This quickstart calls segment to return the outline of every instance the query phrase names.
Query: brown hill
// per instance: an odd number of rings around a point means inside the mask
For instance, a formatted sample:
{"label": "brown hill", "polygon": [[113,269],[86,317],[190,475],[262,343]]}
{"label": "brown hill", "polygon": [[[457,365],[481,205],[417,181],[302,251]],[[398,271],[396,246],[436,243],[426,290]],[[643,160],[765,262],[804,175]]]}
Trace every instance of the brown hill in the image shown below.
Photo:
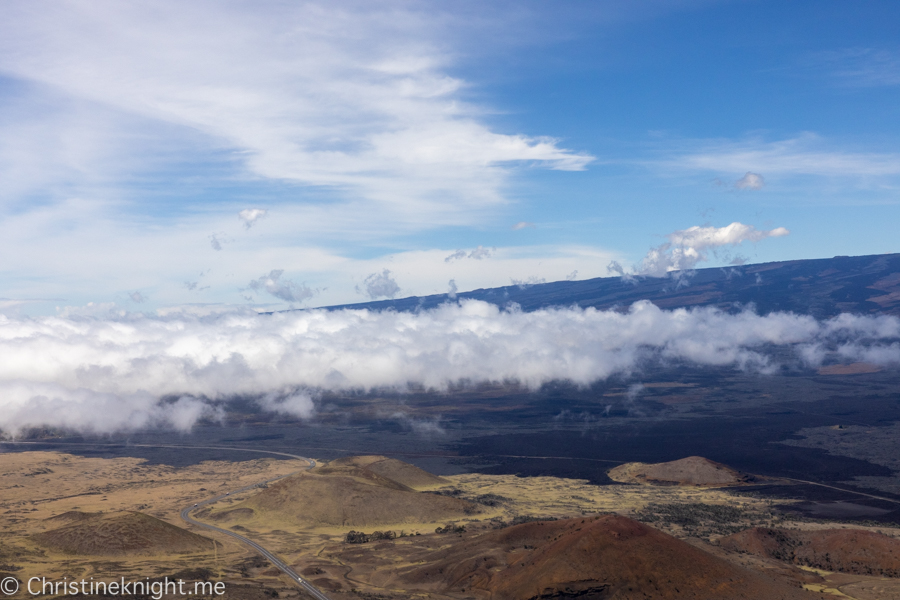
{"label": "brown hill", "polygon": [[815,597],[800,588],[733,564],[634,520],[617,515],[528,523],[490,532],[419,558],[424,565],[410,568],[398,574],[397,586],[426,587],[446,593],[474,589],[488,591],[495,600],[558,599],[716,599],[798,599]]}
{"label": "brown hill", "polygon": [[443,483],[441,479],[414,466],[380,456],[340,459],[279,481],[228,511],[209,515],[214,520],[234,522],[257,519],[284,521],[306,526],[366,527],[412,523],[428,523],[443,522],[481,511],[476,505],[461,499],[414,491],[416,487],[425,487]]}
{"label": "brown hill", "polygon": [[643,483],[656,485],[717,486],[737,485],[750,481],[752,477],[741,473],[723,464],[698,456],[694,456],[670,462],[650,464],[637,462],[624,464],[610,470],[607,475],[615,481],[626,483]]}
{"label": "brown hill", "polygon": [[412,489],[425,489],[438,486],[448,485],[449,481],[410,464],[382,456],[361,456],[338,459],[330,462],[327,466],[332,467],[342,464],[357,466],[367,471],[391,480]]}
{"label": "brown hill", "polygon": [[179,553],[212,550],[213,540],[190,532],[140,512],[131,512],[108,515],[97,513],[80,513],[72,511],[47,520],[50,521],[68,521],[67,525],[34,535],[33,539],[42,546],[68,554],[87,555],[155,554]]}
{"label": "brown hill", "polygon": [[64,523],[80,522],[97,518],[102,516],[102,512],[91,513],[87,512],[75,511],[73,510],[45,519],[45,522],[51,522],[55,523],[59,522]]}
{"label": "brown hill", "polygon": [[776,559],[795,564],[831,571],[880,576],[900,577],[900,540],[875,532],[853,529],[835,529],[807,531],[763,528],[753,528],[722,538],[719,545],[726,549]]}

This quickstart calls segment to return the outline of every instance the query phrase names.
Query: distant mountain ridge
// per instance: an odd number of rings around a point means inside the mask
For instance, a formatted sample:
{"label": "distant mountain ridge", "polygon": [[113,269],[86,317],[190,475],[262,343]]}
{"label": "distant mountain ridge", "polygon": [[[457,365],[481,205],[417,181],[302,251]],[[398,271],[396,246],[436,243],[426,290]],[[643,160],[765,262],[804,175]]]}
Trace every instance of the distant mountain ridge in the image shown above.
{"label": "distant mountain ridge", "polygon": [[524,312],[561,306],[593,307],[599,309],[624,308],[640,300],[648,300],[663,309],[711,306],[733,313],[752,304],[759,314],[788,311],[825,319],[843,313],[900,315],[900,253],[851,257],[841,256],[825,259],[798,260],[675,272],[667,277],[613,277],[523,285],[514,285],[459,293],[454,296],[443,294],[324,307],[329,310],[344,309],[360,309],[410,311],[433,308],[455,299],[476,299],[503,306],[516,302]]}

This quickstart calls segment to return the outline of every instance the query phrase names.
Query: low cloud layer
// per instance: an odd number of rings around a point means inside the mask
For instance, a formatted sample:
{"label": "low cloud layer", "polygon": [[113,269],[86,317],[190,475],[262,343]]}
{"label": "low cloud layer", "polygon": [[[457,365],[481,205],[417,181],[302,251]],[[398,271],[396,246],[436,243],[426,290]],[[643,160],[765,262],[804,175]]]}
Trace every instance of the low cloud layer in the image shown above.
{"label": "low cloud layer", "polygon": [[833,360],[870,362],[885,365],[900,364],[900,318],[843,315],[827,322],[783,312],[760,316],[750,312],[731,315],[712,309],[663,311],[648,302],[635,303],[627,313],[571,308],[526,312],[504,310],[480,301],[465,301],[415,313],[316,310],[260,315],[249,311],[200,316],[182,313],[159,317],[136,315],[97,318],[79,316],[32,319],[0,316],[0,429],[10,434],[32,426],[54,426],[100,432],[162,426],[188,430],[198,419],[220,419],[230,398],[253,396],[262,410],[298,417],[314,415],[314,395],[321,390],[354,390],[391,387],[402,391],[410,382],[438,390],[459,382],[514,381],[532,389],[552,380],[566,380],[583,386],[616,374],[634,373],[643,365],[669,361],[698,366],[729,366],[766,373],[778,367],[770,350],[811,367]]}

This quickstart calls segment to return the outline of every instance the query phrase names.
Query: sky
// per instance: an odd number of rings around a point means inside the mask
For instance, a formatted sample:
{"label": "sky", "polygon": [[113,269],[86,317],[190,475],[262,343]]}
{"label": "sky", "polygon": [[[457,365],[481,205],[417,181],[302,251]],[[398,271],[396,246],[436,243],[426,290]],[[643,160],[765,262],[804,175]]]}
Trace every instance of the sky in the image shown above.
{"label": "sky", "polygon": [[823,321],[788,313],[722,313],[714,309],[664,311],[642,301],[621,312],[565,307],[528,313],[469,300],[415,313],[312,310],[322,306],[535,282],[598,277],[668,277],[691,269],[753,262],[899,252],[895,225],[900,221],[900,38],[897,2],[652,0],[589,2],[380,2],[9,0],[0,24],[0,435],[15,435],[41,425],[101,433],[158,427],[188,431],[199,421],[221,419],[236,396],[284,418],[315,419],[322,391],[443,388],[463,382],[516,382],[531,390],[556,379],[584,385],[615,375],[640,384],[643,369],[654,365],[717,366],[761,374],[860,360],[891,369],[900,365],[900,318],[845,315]]}
{"label": "sky", "polygon": [[77,310],[143,312],[300,308],[536,282],[632,274],[659,276],[676,269],[750,262],[896,252],[900,171],[900,38],[896,31],[900,8],[895,2],[767,1],[452,2],[138,2],[13,0],[4,4],[0,44],[0,309],[9,314],[56,315]]}

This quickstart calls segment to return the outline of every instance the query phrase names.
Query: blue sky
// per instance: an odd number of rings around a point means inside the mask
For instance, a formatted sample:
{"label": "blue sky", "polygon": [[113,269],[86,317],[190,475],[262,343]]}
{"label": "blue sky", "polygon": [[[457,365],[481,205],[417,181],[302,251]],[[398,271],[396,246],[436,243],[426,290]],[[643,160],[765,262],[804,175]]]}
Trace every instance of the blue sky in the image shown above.
{"label": "blue sky", "polygon": [[626,271],[659,275],[672,268],[899,251],[895,230],[900,218],[900,118],[900,42],[896,33],[900,7],[893,2],[572,2],[568,3],[292,2],[9,2],[0,29],[0,308],[41,315],[88,305],[134,311],[250,306],[265,309],[323,305],[534,281],[609,276],[613,260]]}

